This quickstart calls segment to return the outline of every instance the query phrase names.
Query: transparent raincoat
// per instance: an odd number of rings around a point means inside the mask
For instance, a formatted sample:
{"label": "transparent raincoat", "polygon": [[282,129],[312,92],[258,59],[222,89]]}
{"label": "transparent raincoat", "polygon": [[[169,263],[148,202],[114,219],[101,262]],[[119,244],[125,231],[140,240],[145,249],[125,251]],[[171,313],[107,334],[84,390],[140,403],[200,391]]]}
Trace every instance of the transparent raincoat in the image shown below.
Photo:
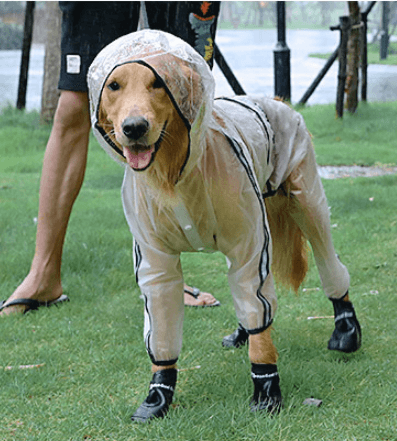
{"label": "transparent raincoat", "polygon": [[[145,300],[145,342],[152,361],[159,365],[172,365],[181,351],[184,306],[183,301],[183,280],[179,253],[189,251],[222,252],[226,257],[229,269],[228,278],[238,320],[251,333],[257,333],[267,328],[272,322],[277,305],[271,269],[272,246],[263,195],[272,195],[288,177],[293,179],[293,193],[304,205],[302,212],[297,214],[303,230],[311,242],[326,295],[337,299],[346,293],[350,282],[346,268],[336,258],[329,232],[329,216],[327,203],[316,168],[311,140],[301,116],[283,103],[267,98],[240,97],[213,99],[214,79],[204,59],[186,43],[178,38],[160,31],[144,30],[122,37],[105,48],[95,59],[89,70],[88,79],[93,130],[99,142],[109,155],[126,168],[122,191],[123,206],[135,244],[134,259],[137,280]],[[190,136],[190,145],[186,164],[175,187],[175,199],[172,204],[162,204],[143,172],[134,172],[126,163],[121,151],[109,141],[98,121],[98,109],[105,81],[117,66],[132,62],[141,63],[151,68],[165,83],[172,101],[183,117]],[[314,215],[319,221],[311,222]]]}

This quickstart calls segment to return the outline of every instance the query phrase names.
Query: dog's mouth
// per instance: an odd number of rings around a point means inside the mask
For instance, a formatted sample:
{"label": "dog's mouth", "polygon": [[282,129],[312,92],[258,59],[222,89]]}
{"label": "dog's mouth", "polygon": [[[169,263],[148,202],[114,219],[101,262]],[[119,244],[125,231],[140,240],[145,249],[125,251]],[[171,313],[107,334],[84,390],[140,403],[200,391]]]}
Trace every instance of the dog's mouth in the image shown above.
{"label": "dog's mouth", "polygon": [[158,139],[155,144],[147,146],[147,145],[136,143],[129,145],[123,147],[123,154],[129,166],[135,171],[143,171],[147,169],[153,162],[156,154],[160,147],[163,137],[167,123],[166,121]]}
{"label": "dog's mouth", "polygon": [[149,146],[136,145],[132,146],[123,146],[123,153],[130,167],[137,171],[142,171],[148,168],[153,161],[156,149],[155,145]]}

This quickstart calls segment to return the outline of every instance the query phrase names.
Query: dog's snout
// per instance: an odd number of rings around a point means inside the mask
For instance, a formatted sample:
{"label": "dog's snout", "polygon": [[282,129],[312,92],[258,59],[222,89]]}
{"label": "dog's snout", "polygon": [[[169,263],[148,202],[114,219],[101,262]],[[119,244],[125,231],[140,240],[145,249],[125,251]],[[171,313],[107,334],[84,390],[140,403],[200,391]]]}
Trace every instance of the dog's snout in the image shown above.
{"label": "dog's snout", "polygon": [[146,134],[149,128],[149,122],[143,117],[130,117],[125,119],[122,125],[122,130],[125,136],[130,139],[136,141]]}

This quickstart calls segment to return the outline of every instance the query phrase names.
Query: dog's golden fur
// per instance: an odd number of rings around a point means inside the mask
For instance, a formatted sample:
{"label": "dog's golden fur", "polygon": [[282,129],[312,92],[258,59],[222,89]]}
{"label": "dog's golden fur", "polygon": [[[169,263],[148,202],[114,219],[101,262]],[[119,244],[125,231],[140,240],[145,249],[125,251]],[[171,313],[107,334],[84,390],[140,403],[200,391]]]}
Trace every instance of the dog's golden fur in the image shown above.
{"label": "dog's golden fur", "polygon": [[[283,285],[292,287],[296,293],[305,278],[308,268],[308,248],[306,239],[301,230],[290,214],[294,204],[294,200],[289,194],[287,181],[284,189],[280,190],[272,197],[266,198],[265,203],[267,211],[273,246],[272,271],[276,279]],[[288,192],[285,195],[284,191]]]}
{"label": "dog's golden fur", "polygon": [[[144,144],[148,146],[162,140],[153,162],[145,172],[149,179],[149,184],[160,190],[163,197],[172,198],[179,175],[188,155],[189,137],[187,129],[164,88],[158,86],[156,77],[150,69],[137,63],[131,63],[117,67],[108,78],[102,93],[99,111],[99,123],[105,130],[108,136],[121,150],[143,148],[133,143],[123,134],[122,125],[126,118],[142,115],[149,123],[149,129]],[[288,181],[276,195],[265,200],[273,246],[272,270],[279,281],[297,291],[305,276],[308,268],[306,241],[302,232],[289,213],[295,201],[289,196]],[[258,363],[275,364],[277,359],[277,352],[271,340],[269,329],[260,334],[250,337],[250,357],[252,362]],[[119,87],[113,91],[110,86],[116,83]],[[165,134],[162,130],[166,127]]]}
{"label": "dog's golden fur", "polygon": [[[137,63],[132,63],[117,67],[108,78],[103,91],[99,109],[99,123],[105,130],[109,138],[123,151],[125,147],[134,150],[134,146],[123,133],[122,125],[126,118],[136,116],[144,116],[149,123],[148,136],[144,141],[147,146],[153,145],[162,137],[161,146],[157,152],[155,160],[147,171],[148,176],[154,188],[160,189],[168,197],[173,196],[174,187],[177,182],[187,156],[189,143],[187,129],[177,112],[164,88],[158,86],[156,77],[150,69]],[[113,84],[119,84],[119,89],[114,91],[109,88]]]}

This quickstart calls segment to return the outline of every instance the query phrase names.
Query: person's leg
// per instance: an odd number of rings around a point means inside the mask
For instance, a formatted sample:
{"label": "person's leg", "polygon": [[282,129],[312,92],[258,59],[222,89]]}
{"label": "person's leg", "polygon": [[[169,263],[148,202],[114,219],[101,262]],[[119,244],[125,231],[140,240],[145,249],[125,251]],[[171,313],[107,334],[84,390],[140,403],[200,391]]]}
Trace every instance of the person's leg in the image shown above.
{"label": "person's leg", "polygon": [[0,314],[27,310],[27,305],[7,307],[10,302],[15,303],[17,299],[30,299],[46,302],[59,298],[62,293],[60,270],[63,245],[70,214],[74,202],[80,190],[84,176],[90,128],[90,121],[86,77],[88,68],[96,54],[105,46],[116,38],[136,29],[138,21],[139,2],[61,2],[61,8],[63,13],[61,51],[61,67],[59,87],[62,91],[55,116],[52,131],[46,148],[41,179],[38,220],[35,255],[29,273],[22,283],[2,306]]}
{"label": "person's leg", "polygon": [[[60,273],[63,244],[71,209],[81,187],[85,171],[90,125],[87,93],[63,91],[60,97],[51,134],[47,146],[44,158],[41,181],[35,253],[29,274],[8,300],[7,303],[21,298],[48,302],[61,296],[62,292]],[[7,314],[11,312],[24,311],[27,306],[22,305],[5,308],[0,314]]]}

